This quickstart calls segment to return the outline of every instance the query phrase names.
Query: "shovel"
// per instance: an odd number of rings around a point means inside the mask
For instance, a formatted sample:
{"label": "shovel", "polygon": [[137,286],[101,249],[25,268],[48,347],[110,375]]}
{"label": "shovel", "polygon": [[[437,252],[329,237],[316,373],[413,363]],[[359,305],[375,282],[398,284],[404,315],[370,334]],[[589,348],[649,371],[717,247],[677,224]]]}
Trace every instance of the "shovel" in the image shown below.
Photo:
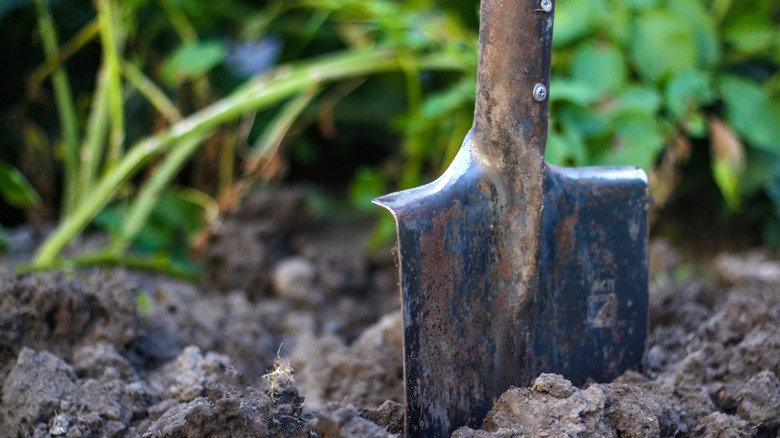
{"label": "shovel", "polygon": [[528,386],[540,372],[560,373],[577,384],[610,380],[628,369],[639,368],[647,332],[647,178],[638,168],[560,168],[544,163],[549,111],[548,94],[554,6],[552,0],[482,0],[475,121],[454,161],[442,176],[430,184],[377,198],[374,202],[392,212],[397,223],[404,334],[405,428],[408,437],[445,437],[461,426],[478,427],[496,399],[511,386]]}

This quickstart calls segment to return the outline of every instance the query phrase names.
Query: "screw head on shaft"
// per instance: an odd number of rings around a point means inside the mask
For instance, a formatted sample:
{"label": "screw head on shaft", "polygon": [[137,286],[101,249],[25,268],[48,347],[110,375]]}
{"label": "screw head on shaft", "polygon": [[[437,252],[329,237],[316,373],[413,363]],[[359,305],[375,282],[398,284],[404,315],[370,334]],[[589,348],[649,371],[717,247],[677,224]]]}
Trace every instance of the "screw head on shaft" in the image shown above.
{"label": "screw head on shaft", "polygon": [[541,84],[536,84],[533,90],[533,95],[534,99],[538,102],[543,102],[547,97],[547,89],[544,85],[540,83]]}

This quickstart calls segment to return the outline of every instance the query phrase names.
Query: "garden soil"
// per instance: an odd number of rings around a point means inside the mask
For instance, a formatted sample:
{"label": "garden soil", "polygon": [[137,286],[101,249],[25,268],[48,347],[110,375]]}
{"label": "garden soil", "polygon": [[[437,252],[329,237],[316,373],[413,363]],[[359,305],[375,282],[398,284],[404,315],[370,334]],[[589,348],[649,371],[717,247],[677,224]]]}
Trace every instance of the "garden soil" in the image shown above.
{"label": "garden soil", "polygon": [[[372,224],[358,221],[324,223],[309,217],[304,196],[292,189],[251,194],[240,210],[226,217],[214,231],[204,259],[208,282],[201,287],[165,277],[116,269],[15,274],[12,266],[26,257],[23,229],[11,237],[17,249],[4,257],[0,270],[0,437],[185,437],[274,436],[381,437],[402,434],[402,339],[396,266],[390,249],[368,253],[366,243]],[[610,383],[600,382],[577,388],[561,376],[543,373],[530,388],[511,388],[499,398],[479,429],[460,428],[453,437],[601,436],[606,437],[777,437],[780,422],[780,264],[761,252],[717,255],[693,271],[669,244],[656,240],[651,249],[650,332],[642,372],[630,371]]]}

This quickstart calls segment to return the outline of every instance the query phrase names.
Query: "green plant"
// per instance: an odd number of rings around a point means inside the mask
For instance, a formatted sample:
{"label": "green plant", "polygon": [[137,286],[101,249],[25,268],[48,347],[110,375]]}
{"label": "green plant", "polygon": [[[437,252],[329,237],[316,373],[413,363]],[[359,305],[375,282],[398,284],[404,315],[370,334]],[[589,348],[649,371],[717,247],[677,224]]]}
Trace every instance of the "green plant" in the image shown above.
{"label": "green plant", "polygon": [[775,161],[780,157],[779,128],[776,121],[780,115],[780,101],[776,84],[780,78],[777,72],[780,49],[780,28],[776,20],[780,11],[776,3],[760,0],[747,2],[686,0],[676,1],[585,1],[573,0],[563,5],[557,18],[555,75],[551,91],[555,120],[551,132],[549,160],[578,165],[601,164],[639,165],[650,171],[655,195],[661,203],[673,192],[676,166],[686,158],[692,142],[710,143],[712,175],[729,207],[737,212],[743,199],[757,187],[743,184],[754,152],[770,153]]}
{"label": "green plant", "polygon": [[[41,0],[36,0],[40,31],[50,69],[43,66],[40,71],[51,73],[63,137],[63,177],[65,190],[60,223],[38,250],[32,268],[39,269],[61,266],[101,263],[115,263],[161,269],[182,274],[161,251],[149,258],[139,258],[127,252],[149,226],[152,215],[165,199],[163,193],[171,194],[171,186],[185,164],[217,136],[224,125],[281,104],[277,117],[272,118],[254,146],[247,150],[242,179],[232,181],[234,153],[229,143],[220,148],[220,154],[228,150],[226,163],[228,184],[222,190],[222,198],[234,203],[261,174],[263,161],[276,151],[293,123],[329,83],[385,72],[404,71],[409,79],[425,70],[463,70],[463,52],[432,44],[415,45],[393,40],[411,34],[410,24],[395,20],[382,22],[375,30],[377,17],[399,16],[399,6],[392,2],[372,2],[370,8],[361,2],[271,2],[264,11],[263,28],[281,14],[296,10],[311,17],[309,33],[315,33],[325,16],[352,16],[352,21],[334,24],[343,34],[343,48],[328,55],[282,65],[235,88],[227,96],[212,103],[207,102],[213,87],[206,76],[225,59],[225,44],[214,41],[201,42],[185,13],[167,1],[161,0],[160,5],[182,42],[163,63],[162,78],[169,86],[185,88],[191,84],[200,109],[183,116],[163,88],[147,75],[139,62],[132,60],[130,51],[135,23],[147,2],[123,3],[113,0],[96,1],[96,25],[91,20],[75,37],[82,47],[88,39],[99,37],[102,55],[89,110],[84,122],[78,117],[69,79],[61,62],[67,61],[57,42],[55,24],[47,5]],[[60,257],[62,250],[97,217],[103,217],[97,223],[109,229],[113,241],[99,252],[65,260]],[[162,128],[145,133],[132,143],[128,143],[127,93],[138,93],[161,118]],[[194,197],[204,208],[218,202],[203,194]]]}
{"label": "green plant", "polygon": [[[7,163],[0,161],[0,197],[9,205],[18,208],[28,208],[40,203],[40,199],[38,195],[24,176],[14,167]],[[6,235],[2,227],[0,227],[0,249],[8,249],[8,244]]]}
{"label": "green plant", "polygon": [[[34,268],[93,263],[118,263],[172,270],[184,254],[173,254],[182,237],[170,229],[186,229],[186,236],[214,220],[259,180],[268,179],[276,156],[291,134],[338,108],[364,118],[370,105],[385,107],[383,120],[362,121],[369,128],[389,124],[401,135],[399,150],[380,166],[359,166],[350,194],[356,204],[392,189],[416,186],[437,176],[450,162],[470,126],[473,115],[478,2],[429,0],[313,0],[213,3],[200,0],[99,0],[93,16],[61,46],[57,40],[54,18],[43,0],[35,0],[45,60],[27,80],[31,96],[50,78],[59,116],[58,157],[62,165],[64,190],[60,224],[39,249]],[[707,177],[719,188],[725,206],[734,212],[749,210],[775,213],[768,226],[780,225],[780,143],[780,72],[780,6],[771,0],[736,2],[729,0],[568,0],[557,3],[551,91],[551,125],[546,159],[558,165],[638,165],[648,170],[657,207],[678,193],[682,167],[695,148],[707,148]],[[225,72],[232,49],[225,35],[236,41],[256,41],[271,33],[284,42],[280,65],[247,81]],[[66,71],[70,58],[99,41],[101,59],[92,88],[75,88]],[[108,229],[113,241],[100,252],[65,260],[60,257],[62,249],[90,224]],[[217,182],[212,188],[185,181],[182,168],[211,168]],[[307,141],[291,144],[289,156],[314,159],[321,153]],[[196,210],[207,216],[204,221],[182,222]],[[758,197],[769,209],[748,205]],[[145,249],[151,256],[142,256],[131,249]],[[364,82],[368,76],[386,78]],[[374,92],[351,93],[357,88]]]}

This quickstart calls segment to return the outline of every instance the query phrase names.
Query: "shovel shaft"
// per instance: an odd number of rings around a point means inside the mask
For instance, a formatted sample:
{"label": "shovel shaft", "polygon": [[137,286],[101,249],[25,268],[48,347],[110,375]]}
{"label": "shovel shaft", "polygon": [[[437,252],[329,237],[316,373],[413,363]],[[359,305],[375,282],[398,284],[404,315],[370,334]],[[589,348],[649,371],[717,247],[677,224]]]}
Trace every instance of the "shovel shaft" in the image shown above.
{"label": "shovel shaft", "polygon": [[405,433],[408,438],[449,436],[463,424],[477,429],[497,398],[511,386],[528,386],[540,371],[562,373],[579,384],[589,379],[604,381],[640,364],[647,327],[647,240],[646,177],[637,169],[558,169],[543,163],[549,111],[548,98],[554,0],[482,0],[477,93],[474,124],[453,162],[441,177],[426,185],[380,197],[373,202],[392,211],[397,223],[399,249],[398,254],[404,328]]}
{"label": "shovel shaft", "polygon": [[549,107],[547,96],[551,56],[554,2],[550,0],[482,0],[481,5],[478,76],[474,126],[475,140],[481,152],[494,164],[513,166],[530,166],[527,155],[533,155],[532,159],[537,162],[540,169],[546,142]]}
{"label": "shovel shaft", "polygon": [[430,184],[379,198],[375,202],[393,212],[398,226],[399,258],[404,326],[404,353],[406,437],[446,437],[462,425],[477,427],[498,397],[512,385],[528,385],[534,377],[533,340],[535,302],[540,282],[539,276],[546,169],[543,161],[549,109],[547,95],[549,81],[553,0],[482,0],[477,93],[474,124],[457,156],[444,175]]}

